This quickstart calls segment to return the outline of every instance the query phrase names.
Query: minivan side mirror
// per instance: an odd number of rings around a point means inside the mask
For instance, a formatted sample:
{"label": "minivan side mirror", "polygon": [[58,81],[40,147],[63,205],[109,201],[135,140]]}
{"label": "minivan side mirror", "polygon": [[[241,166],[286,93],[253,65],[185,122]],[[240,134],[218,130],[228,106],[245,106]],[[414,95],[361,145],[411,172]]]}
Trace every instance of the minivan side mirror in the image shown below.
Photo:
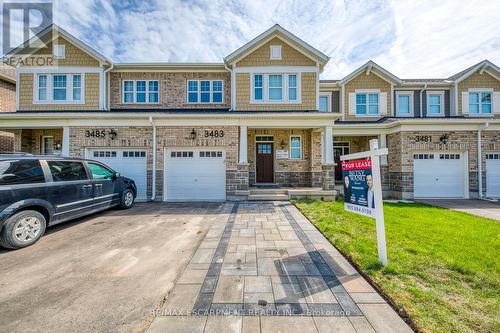
{"label": "minivan side mirror", "polygon": [[113,180],[116,180],[119,176],[120,178],[120,173],[119,172],[115,172],[113,176]]}

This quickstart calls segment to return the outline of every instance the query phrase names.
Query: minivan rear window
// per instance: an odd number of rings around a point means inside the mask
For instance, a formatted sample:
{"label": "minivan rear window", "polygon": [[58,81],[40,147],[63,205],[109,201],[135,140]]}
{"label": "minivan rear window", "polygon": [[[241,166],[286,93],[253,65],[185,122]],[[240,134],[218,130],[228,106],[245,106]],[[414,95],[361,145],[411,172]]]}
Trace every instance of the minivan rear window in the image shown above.
{"label": "minivan rear window", "polygon": [[37,160],[9,160],[5,161],[0,161],[0,185],[30,184],[33,183],[41,183],[45,182],[44,174],[39,161]]}
{"label": "minivan rear window", "polygon": [[82,162],[64,161],[47,161],[54,182],[84,180],[88,179],[86,171],[84,166]]}

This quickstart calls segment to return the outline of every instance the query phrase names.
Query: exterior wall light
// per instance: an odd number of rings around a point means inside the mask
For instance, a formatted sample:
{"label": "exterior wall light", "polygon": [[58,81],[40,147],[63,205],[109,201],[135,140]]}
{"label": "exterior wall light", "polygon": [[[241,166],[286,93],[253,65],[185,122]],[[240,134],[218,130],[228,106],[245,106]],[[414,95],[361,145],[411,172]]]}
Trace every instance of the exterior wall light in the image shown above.
{"label": "exterior wall light", "polygon": [[195,140],[197,136],[197,134],[194,128],[193,128],[191,133],[190,134],[190,138],[193,140]]}
{"label": "exterior wall light", "polygon": [[443,134],[439,139],[441,143],[445,144],[447,143],[449,138],[448,135],[449,134]]}

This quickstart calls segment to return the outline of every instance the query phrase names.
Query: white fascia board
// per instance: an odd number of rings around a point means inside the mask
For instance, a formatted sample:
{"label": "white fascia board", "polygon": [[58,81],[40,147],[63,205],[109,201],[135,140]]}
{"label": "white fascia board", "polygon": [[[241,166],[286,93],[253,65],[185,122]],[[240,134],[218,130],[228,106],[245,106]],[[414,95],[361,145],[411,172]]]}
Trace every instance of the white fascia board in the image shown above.
{"label": "white fascia board", "polygon": [[482,68],[485,67],[485,71],[486,71],[491,75],[498,79],[498,76],[486,70],[489,68],[491,68],[497,72],[495,73],[500,73],[500,68],[494,64],[487,60],[484,60],[484,61],[475,66],[475,67],[454,81],[457,84],[464,80]]}
{"label": "white fascia board", "polygon": [[370,73],[372,72],[380,77],[380,74],[374,72],[374,70],[378,70],[382,75],[387,77],[381,77],[385,80],[390,82],[391,80],[397,84],[401,84],[402,80],[382,67],[378,65],[374,62],[370,60],[366,63],[339,81],[339,85],[343,85],[362,73],[365,75],[364,71],[370,66],[372,67]]}
{"label": "white fascia board", "polygon": [[[244,54],[249,53],[257,48],[266,42],[273,33],[278,32],[282,34],[293,42],[299,45],[310,53],[308,56],[314,55],[315,59],[313,60],[320,60],[325,63],[329,61],[329,57],[320,51],[310,45],[296,36],[292,34],[277,24],[276,24],[270,28],[259,35],[241,47],[224,58],[224,61],[229,64],[231,64],[236,61],[240,59]],[[280,38],[285,42],[296,49],[298,48],[288,41]]]}

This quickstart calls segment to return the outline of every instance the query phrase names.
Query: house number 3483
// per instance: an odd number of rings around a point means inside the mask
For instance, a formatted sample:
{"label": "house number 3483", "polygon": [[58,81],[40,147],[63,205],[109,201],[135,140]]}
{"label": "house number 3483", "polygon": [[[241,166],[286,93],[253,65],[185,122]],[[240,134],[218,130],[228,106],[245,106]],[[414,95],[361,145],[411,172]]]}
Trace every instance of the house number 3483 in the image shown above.
{"label": "house number 3483", "polygon": [[204,133],[204,137],[209,138],[207,137],[216,138],[220,137],[220,138],[224,137],[224,131],[222,130],[205,130]]}

